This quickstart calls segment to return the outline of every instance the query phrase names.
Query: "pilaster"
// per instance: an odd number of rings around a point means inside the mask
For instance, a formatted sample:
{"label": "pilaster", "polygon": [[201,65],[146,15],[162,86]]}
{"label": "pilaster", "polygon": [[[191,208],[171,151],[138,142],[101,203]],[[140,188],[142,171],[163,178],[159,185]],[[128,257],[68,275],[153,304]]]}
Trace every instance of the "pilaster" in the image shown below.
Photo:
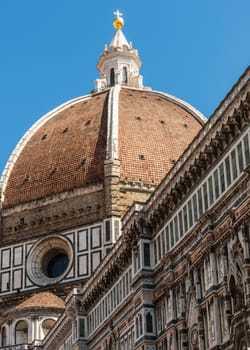
{"label": "pilaster", "polygon": [[116,159],[109,159],[105,161],[104,167],[105,181],[104,179],[105,193],[105,212],[106,216],[119,216],[120,214],[119,206],[120,188],[119,184],[120,178],[120,161]]}
{"label": "pilaster", "polygon": [[222,339],[221,328],[221,323],[220,308],[219,301],[217,296],[215,296],[214,299],[214,314],[215,332],[215,338],[216,344],[221,344]]}
{"label": "pilaster", "polygon": [[215,252],[214,253],[214,249],[211,249],[209,256],[210,260],[211,276],[211,284],[214,286],[218,284],[217,268]]}

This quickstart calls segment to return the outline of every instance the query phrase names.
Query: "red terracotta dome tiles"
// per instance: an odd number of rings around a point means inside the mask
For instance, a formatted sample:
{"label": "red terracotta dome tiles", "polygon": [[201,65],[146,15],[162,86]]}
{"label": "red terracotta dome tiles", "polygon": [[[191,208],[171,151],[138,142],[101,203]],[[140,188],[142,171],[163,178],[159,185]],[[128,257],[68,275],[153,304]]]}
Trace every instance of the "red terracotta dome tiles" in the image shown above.
{"label": "red terracotta dome tiles", "polygon": [[58,297],[54,294],[50,292],[41,292],[39,293],[34,295],[24,301],[16,306],[15,309],[18,310],[29,308],[37,308],[35,307],[44,308],[52,308],[50,307],[64,309],[65,307],[63,300]]}
{"label": "red terracotta dome tiles", "polygon": [[38,129],[25,146],[18,158],[12,170],[8,180],[5,195],[4,207],[8,207],[72,189],[97,183],[103,180],[104,175],[103,165],[105,157],[106,143],[106,133],[100,130],[106,129],[107,115],[107,104],[106,100],[108,92],[106,92],[85,101],[80,102],[67,108],[57,114]]}
{"label": "red terracotta dome tiles", "polygon": [[[155,92],[146,91],[144,92],[136,90],[122,89],[120,93],[119,114],[119,155],[121,163],[121,178],[133,181],[141,181],[145,183],[159,183],[173,165],[173,159],[175,162],[190,143],[201,127],[201,123],[196,120],[194,116],[183,108],[159,95],[157,96]],[[184,124],[188,124],[188,128],[184,128]]]}

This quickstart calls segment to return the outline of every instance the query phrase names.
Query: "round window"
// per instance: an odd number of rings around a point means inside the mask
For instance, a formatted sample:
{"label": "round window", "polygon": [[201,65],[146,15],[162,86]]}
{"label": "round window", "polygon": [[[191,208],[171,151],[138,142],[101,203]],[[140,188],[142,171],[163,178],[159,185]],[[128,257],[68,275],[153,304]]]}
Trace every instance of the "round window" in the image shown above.
{"label": "round window", "polygon": [[48,261],[48,265],[45,271],[46,272],[48,277],[51,278],[55,278],[59,276],[64,273],[64,272],[67,268],[68,264],[68,257],[66,254],[60,253],[55,253],[57,254]]}
{"label": "round window", "polygon": [[73,254],[72,247],[69,241],[63,237],[59,236],[51,236],[40,241],[34,245],[29,254],[27,261],[27,271],[29,276],[33,283],[38,285],[43,286],[56,283],[61,280],[66,276],[70,269],[72,265],[73,258]]}

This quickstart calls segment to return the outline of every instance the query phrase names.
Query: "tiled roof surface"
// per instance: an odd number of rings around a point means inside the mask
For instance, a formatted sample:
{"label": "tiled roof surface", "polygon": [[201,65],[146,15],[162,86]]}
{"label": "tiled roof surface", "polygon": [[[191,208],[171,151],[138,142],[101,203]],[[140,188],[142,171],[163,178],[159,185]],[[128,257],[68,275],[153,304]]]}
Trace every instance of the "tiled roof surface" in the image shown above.
{"label": "tiled roof surface", "polygon": [[8,181],[5,193],[4,207],[8,207],[65,191],[98,183],[103,180],[104,173],[103,164],[105,159],[107,110],[106,103],[107,92],[106,92],[71,106],[57,114],[38,129],[25,146],[17,160],[11,173]]}
{"label": "tiled roof surface", "polygon": [[119,156],[121,163],[121,178],[136,181],[142,180],[145,183],[159,183],[170,169],[174,163],[188,146],[202,126],[192,114],[171,101],[168,101],[163,95],[150,91],[141,91],[129,89],[124,89],[120,92],[119,115]]}
{"label": "tiled roof surface", "polygon": [[[106,150],[107,136],[108,90],[74,104],[70,104],[67,108],[57,113],[43,125],[38,128],[22,150],[10,174],[6,187],[3,207],[9,207],[73,189],[95,184],[104,180],[104,163]],[[166,174],[174,163],[190,143],[201,127],[201,123],[187,110],[173,101],[156,92],[124,88],[120,90],[119,103],[119,158],[121,162],[121,178],[133,181],[139,181],[158,184]]]}
{"label": "tiled roof surface", "polygon": [[52,308],[50,307],[57,308],[65,308],[64,301],[55,295],[49,292],[42,292],[34,295],[15,307],[16,311],[17,310],[28,308],[42,307],[47,308]]}

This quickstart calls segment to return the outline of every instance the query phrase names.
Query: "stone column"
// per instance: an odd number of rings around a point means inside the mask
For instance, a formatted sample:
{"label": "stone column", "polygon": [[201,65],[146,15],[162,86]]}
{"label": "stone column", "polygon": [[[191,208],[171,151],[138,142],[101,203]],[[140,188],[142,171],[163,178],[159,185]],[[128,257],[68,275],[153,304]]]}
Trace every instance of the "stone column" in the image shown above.
{"label": "stone column", "polygon": [[77,339],[77,322],[75,318],[72,320],[72,335],[73,341],[74,343]]}
{"label": "stone column", "polygon": [[194,271],[194,280],[196,288],[196,297],[198,304],[201,299],[201,292],[200,279],[198,270],[197,267]]}
{"label": "stone column", "polygon": [[176,317],[176,312],[175,303],[176,305],[174,298],[174,292],[172,287],[170,290],[170,298],[171,314],[171,320],[174,320]]}
{"label": "stone column", "polygon": [[220,308],[219,301],[217,296],[215,296],[214,299],[213,311],[214,317],[215,336],[216,345],[217,344],[221,344],[222,339],[221,328],[220,310]]}
{"label": "stone column", "polygon": [[250,236],[250,229],[248,223],[244,223],[240,228],[240,235],[242,238],[244,257],[245,262],[244,271],[243,283],[245,283],[246,289],[245,291],[246,295],[246,305],[249,309],[250,305]]}
{"label": "stone column", "polygon": [[30,343],[31,342],[35,340],[41,339],[41,335],[38,328],[37,320],[37,316],[33,316],[32,318],[31,316],[31,339]]}

